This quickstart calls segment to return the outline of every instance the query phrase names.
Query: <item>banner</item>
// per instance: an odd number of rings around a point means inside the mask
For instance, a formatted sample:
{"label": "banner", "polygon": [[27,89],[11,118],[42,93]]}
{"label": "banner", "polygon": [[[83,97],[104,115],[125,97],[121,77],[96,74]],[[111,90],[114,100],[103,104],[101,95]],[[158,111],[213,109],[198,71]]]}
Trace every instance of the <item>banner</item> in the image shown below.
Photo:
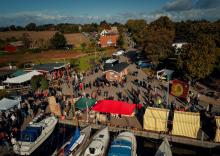
{"label": "banner", "polygon": [[173,80],[172,83],[170,93],[171,94],[174,96],[179,97],[186,98],[188,94],[189,86],[189,84],[179,80]]}

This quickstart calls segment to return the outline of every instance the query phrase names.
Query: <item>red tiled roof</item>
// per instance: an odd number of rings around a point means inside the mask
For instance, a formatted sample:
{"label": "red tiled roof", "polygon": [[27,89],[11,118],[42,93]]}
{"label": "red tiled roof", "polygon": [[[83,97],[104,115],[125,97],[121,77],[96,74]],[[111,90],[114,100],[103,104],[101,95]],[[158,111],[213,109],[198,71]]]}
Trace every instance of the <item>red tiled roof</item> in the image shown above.
{"label": "red tiled roof", "polygon": [[108,35],[104,36],[100,36],[100,39],[99,39],[101,47],[114,46],[116,46],[117,41],[118,37],[118,35]]}

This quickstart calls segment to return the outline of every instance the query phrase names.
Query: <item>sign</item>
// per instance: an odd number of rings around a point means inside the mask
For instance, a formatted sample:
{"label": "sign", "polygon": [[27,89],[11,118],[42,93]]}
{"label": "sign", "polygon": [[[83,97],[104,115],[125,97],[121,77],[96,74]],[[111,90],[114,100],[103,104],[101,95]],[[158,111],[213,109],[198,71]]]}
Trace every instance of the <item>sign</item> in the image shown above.
{"label": "sign", "polygon": [[182,81],[178,80],[173,80],[172,83],[171,89],[170,93],[174,96],[179,97],[186,98],[188,94],[189,86],[188,84]]}
{"label": "sign", "polygon": [[49,108],[50,112],[56,115],[57,116],[61,116],[61,110],[60,105],[56,103],[56,100],[54,96],[49,96],[51,97],[48,97]]}

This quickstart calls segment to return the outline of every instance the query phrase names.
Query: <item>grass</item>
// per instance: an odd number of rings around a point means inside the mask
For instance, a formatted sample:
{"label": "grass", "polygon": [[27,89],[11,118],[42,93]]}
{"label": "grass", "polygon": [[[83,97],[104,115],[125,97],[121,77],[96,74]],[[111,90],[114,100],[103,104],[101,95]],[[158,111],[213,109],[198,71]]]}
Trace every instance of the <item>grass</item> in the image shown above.
{"label": "grass", "polygon": [[86,71],[92,68],[93,65],[91,64],[91,60],[95,60],[95,61],[97,64],[99,59],[98,56],[93,55],[89,55],[84,57],[79,58],[78,65],[79,70],[82,71]]}

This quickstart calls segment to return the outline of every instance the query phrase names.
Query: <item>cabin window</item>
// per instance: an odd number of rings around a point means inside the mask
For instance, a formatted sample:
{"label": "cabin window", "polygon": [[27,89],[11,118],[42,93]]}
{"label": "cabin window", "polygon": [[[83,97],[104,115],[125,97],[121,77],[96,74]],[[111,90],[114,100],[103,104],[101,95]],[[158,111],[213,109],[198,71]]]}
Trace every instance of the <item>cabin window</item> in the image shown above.
{"label": "cabin window", "polygon": [[89,150],[91,154],[95,154],[95,148],[89,148]]}
{"label": "cabin window", "polygon": [[99,138],[103,138],[105,136],[103,135],[99,135]]}

